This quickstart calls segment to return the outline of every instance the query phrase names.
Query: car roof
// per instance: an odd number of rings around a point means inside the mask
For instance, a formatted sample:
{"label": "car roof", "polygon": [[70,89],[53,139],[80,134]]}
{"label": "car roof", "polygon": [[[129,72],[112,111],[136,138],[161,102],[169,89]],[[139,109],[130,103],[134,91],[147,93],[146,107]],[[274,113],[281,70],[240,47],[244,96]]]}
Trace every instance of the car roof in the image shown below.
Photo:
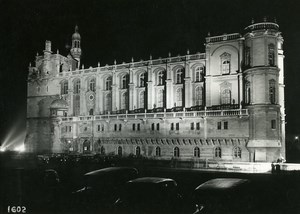
{"label": "car roof", "polygon": [[174,180],[169,178],[152,177],[141,177],[143,178],[138,178],[127,182],[130,183],[155,183],[155,184],[164,182],[169,181],[174,182]]}
{"label": "car roof", "polygon": [[105,168],[89,172],[84,175],[85,176],[95,176],[108,174],[113,173],[124,172],[128,171],[126,172],[133,172],[137,174],[138,172],[136,168],[130,167],[107,167],[109,168]]}
{"label": "car roof", "polygon": [[195,189],[196,191],[203,190],[211,189],[212,190],[219,190],[234,189],[240,187],[240,186],[250,182],[248,179],[230,178],[215,178],[217,179],[212,179],[200,185]]}

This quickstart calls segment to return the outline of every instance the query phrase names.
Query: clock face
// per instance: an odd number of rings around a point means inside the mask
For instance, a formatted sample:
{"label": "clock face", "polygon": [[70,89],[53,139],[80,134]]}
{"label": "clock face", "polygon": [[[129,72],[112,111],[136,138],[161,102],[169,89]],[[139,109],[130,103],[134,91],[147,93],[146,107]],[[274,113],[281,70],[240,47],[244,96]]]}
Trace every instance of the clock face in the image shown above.
{"label": "clock face", "polygon": [[89,95],[89,98],[92,102],[94,99],[94,95],[90,94],[92,95]]}

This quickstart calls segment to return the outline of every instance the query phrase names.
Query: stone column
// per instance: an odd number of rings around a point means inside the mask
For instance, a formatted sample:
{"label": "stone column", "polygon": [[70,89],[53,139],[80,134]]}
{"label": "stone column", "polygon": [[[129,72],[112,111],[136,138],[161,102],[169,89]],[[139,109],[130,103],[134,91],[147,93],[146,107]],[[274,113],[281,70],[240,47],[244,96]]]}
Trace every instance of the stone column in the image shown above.
{"label": "stone column", "polygon": [[129,82],[130,82],[129,85],[129,91],[128,89],[129,97],[129,110],[134,110],[135,101],[136,99],[135,100],[134,90],[135,88],[133,78],[133,71],[130,67],[129,72],[129,79],[130,77]]}
{"label": "stone column", "polygon": [[166,93],[165,91],[166,95],[166,108],[169,109],[173,107],[174,105],[174,101],[173,92],[172,94],[173,90],[172,77],[170,65],[167,65],[166,68],[166,88],[165,86]]}
{"label": "stone column", "polygon": [[185,77],[184,79],[185,83],[184,87],[185,99],[185,103],[184,107],[188,108],[191,107],[192,92],[191,79],[190,69],[189,62],[186,62],[185,65]]}
{"label": "stone column", "polygon": [[119,111],[119,108],[118,103],[119,105],[117,93],[118,88],[117,83],[117,79],[115,71],[113,71],[112,80],[112,97],[111,95],[112,101],[112,111],[116,111],[116,107],[117,107]]}
{"label": "stone column", "polygon": [[148,67],[148,80],[146,84],[147,84],[148,91],[147,92],[147,97],[148,101],[147,99],[148,106],[145,106],[145,108],[152,109],[153,107],[154,102],[153,101],[154,92],[153,89],[153,82],[152,75],[153,75],[151,67]]}

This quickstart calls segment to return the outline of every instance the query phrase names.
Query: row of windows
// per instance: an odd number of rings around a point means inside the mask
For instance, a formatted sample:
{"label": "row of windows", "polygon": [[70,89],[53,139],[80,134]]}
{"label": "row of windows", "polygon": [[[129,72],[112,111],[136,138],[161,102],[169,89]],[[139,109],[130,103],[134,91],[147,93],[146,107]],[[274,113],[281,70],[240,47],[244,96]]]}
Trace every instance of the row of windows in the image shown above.
{"label": "row of windows", "polygon": [[[274,79],[270,79],[272,80],[269,80],[269,102],[272,104],[276,104],[276,81]],[[250,104],[251,102],[251,89],[250,82],[247,81],[245,84],[245,102],[246,104]]]}
{"label": "row of windows", "polygon": [[[204,67],[202,66],[197,66],[195,70],[195,75],[194,79],[196,83],[197,82],[203,81],[204,71]],[[184,68],[180,68],[176,70],[175,79],[175,83],[180,84],[182,84],[184,79],[184,75],[185,71]],[[124,89],[128,88],[129,80],[129,76],[128,74],[124,74],[120,79],[120,89]],[[159,85],[164,85],[165,81],[165,70],[164,70],[157,72],[157,80],[156,84]],[[141,73],[138,77],[138,87],[145,87],[147,79],[147,73]],[[88,81],[88,89],[91,91],[95,91],[96,87],[96,80],[97,79],[93,78]],[[112,82],[112,76],[110,76],[105,79],[105,90],[111,90]],[[67,94],[68,92],[68,81],[65,81],[61,83],[61,94]],[[80,93],[80,83],[81,85],[80,79],[78,79],[74,81],[74,93],[76,94]]]}
{"label": "row of windows", "polygon": [[[174,130],[174,124],[175,123],[171,123],[170,126],[170,130]],[[179,130],[179,123],[177,123],[175,124],[176,126],[176,130]]]}
{"label": "row of windows", "polygon": [[[271,43],[271,44],[268,45],[268,65],[273,66],[275,65],[275,45]],[[245,65],[248,66],[251,64],[251,56],[250,47],[245,47]]]}
{"label": "row of windows", "polygon": [[72,132],[72,126],[65,126],[64,127],[63,126],[61,130],[64,134],[64,132]]}
{"label": "row of windows", "polygon": [[[233,152],[233,157],[236,158],[242,158],[242,149],[239,147],[234,147]],[[222,151],[221,147],[216,147],[214,150],[214,157],[217,158],[222,158]],[[176,157],[180,157],[180,151],[179,147],[175,147],[173,150],[173,156]],[[195,147],[194,150],[194,157],[200,158],[200,149],[199,147]],[[159,146],[155,148],[155,156],[160,157],[161,155],[161,149]],[[135,154],[136,156],[140,156],[141,154],[141,150],[140,146],[137,146],[135,150]],[[117,154],[121,156],[123,153],[123,149],[120,145],[117,149]],[[104,148],[105,147],[102,147],[101,152],[103,154],[105,153]]]}

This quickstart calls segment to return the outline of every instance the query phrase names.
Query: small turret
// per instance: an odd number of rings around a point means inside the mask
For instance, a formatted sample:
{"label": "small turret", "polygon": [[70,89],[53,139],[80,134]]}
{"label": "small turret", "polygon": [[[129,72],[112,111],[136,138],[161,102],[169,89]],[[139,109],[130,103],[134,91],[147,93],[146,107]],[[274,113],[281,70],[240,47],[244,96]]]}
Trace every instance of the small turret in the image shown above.
{"label": "small turret", "polygon": [[76,67],[79,68],[80,66],[81,50],[81,37],[79,33],[78,32],[78,27],[76,24],[75,29],[75,31],[72,36],[72,46],[70,52],[72,57],[78,62]]}

